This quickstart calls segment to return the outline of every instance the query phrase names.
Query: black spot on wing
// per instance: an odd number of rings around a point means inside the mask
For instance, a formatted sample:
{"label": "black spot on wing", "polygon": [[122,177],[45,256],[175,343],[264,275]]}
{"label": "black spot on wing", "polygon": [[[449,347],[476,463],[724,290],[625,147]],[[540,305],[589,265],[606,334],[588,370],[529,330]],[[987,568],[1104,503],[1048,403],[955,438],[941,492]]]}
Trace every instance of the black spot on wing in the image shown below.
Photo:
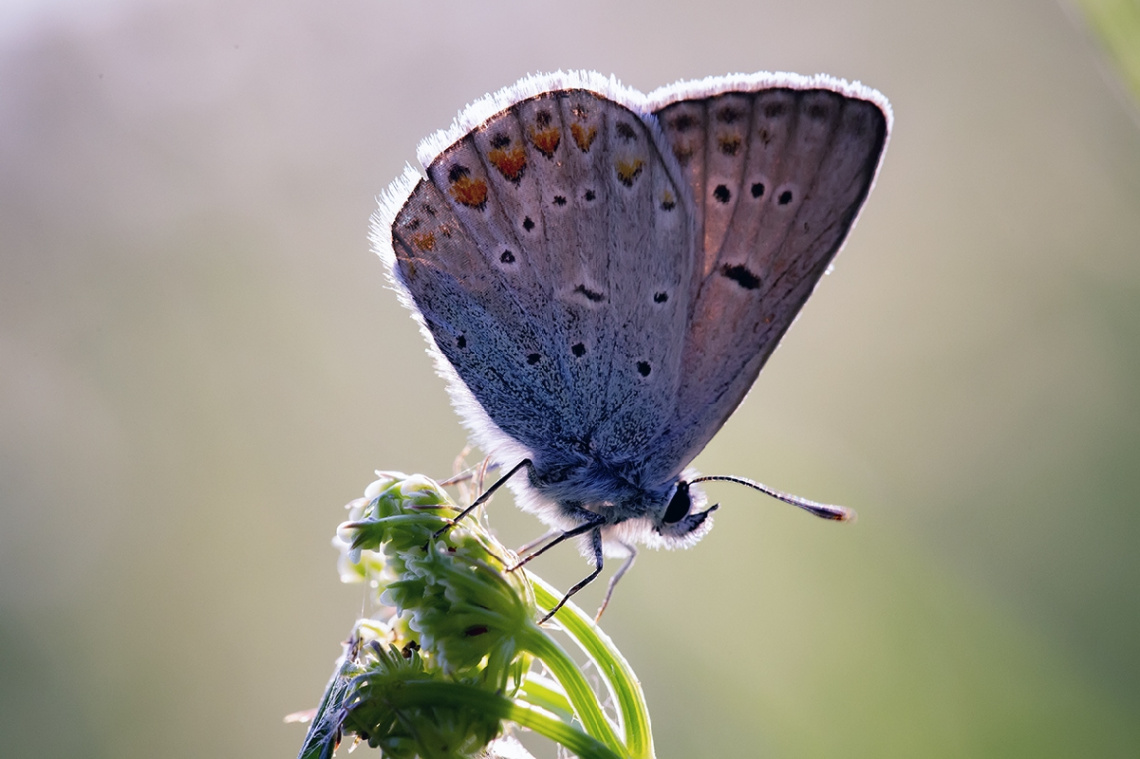
{"label": "black spot on wing", "polygon": [[720,272],[722,275],[734,281],[743,288],[749,290],[754,290],[760,287],[761,281],[759,277],[742,264],[730,265],[726,263],[721,267]]}
{"label": "black spot on wing", "polygon": [[691,114],[681,114],[674,118],[671,123],[672,128],[678,132],[684,132],[688,131],[697,125],[697,121]]}
{"label": "black spot on wing", "polygon": [[579,284],[574,290],[574,292],[583,296],[589,301],[595,303],[605,301],[605,294],[590,290],[583,284]]}

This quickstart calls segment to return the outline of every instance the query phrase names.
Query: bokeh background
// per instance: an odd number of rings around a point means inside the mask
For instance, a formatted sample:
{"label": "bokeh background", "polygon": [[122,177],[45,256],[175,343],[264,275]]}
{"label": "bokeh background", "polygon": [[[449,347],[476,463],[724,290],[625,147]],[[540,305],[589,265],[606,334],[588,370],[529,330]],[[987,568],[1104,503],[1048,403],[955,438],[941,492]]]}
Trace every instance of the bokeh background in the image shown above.
{"label": "bokeh background", "polygon": [[[0,754],[29,757],[294,756],[304,731],[281,716],[316,704],[363,594],[338,583],[329,538],[377,467],[446,476],[465,439],[411,321],[398,304],[365,240],[375,196],[414,158],[417,140],[448,123],[465,103],[533,71],[592,67],[646,91],[677,79],[752,70],[822,71],[868,83],[891,97],[897,118],[883,173],[848,246],[739,411],[696,463],[704,472],[742,474],[806,496],[856,506],[860,522],[833,526],[729,484],[708,488],[723,505],[711,535],[688,553],[645,553],[620,587],[604,623],[645,683],[660,757],[1135,757],[1140,753],[1140,122],[1136,107],[1077,12],[1062,2],[967,0],[961,3],[867,2],[421,2],[269,0],[8,0],[0,19]],[[536,570],[564,588],[589,569],[572,549],[543,558]],[[498,498],[492,521],[517,544],[542,528]]]}

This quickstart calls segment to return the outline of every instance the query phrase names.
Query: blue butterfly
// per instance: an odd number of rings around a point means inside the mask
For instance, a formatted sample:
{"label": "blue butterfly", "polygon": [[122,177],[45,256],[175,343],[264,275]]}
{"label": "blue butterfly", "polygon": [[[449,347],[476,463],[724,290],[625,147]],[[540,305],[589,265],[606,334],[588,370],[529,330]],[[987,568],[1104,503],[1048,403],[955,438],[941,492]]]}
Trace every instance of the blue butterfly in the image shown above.
{"label": "blue butterfly", "polygon": [[480,447],[509,470],[473,507],[508,481],[521,507],[553,527],[547,543],[524,561],[569,538],[580,537],[596,568],[569,591],[552,612],[601,572],[605,555],[625,558],[605,596],[633,562],[636,544],[672,548],[692,545],[711,529],[713,510],[696,483],[713,479],[737,480],[827,519],[847,519],[851,511],[792,496],[741,478],[698,477],[686,468],[743,400],[764,364],[837,254],[873,184],[887,143],[892,116],[888,101],[876,90],[828,77],[760,73],[676,84],[645,95],[590,71],[529,77],[466,108],[451,128],[425,139],[418,152],[427,177],[410,168],[386,192],[373,219],[373,246],[387,264],[392,281],[422,326],[459,413]]}

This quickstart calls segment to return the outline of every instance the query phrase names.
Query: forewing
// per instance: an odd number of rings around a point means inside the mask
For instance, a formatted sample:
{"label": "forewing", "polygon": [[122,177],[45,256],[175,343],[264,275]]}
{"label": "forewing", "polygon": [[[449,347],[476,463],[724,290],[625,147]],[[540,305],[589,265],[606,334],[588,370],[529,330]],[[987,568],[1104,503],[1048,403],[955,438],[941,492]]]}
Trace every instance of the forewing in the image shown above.
{"label": "forewing", "polygon": [[411,297],[435,343],[459,379],[498,428],[545,461],[573,463],[576,457],[617,455],[652,439],[675,413],[684,327],[689,315],[689,276],[694,267],[693,220],[671,161],[663,160],[653,132],[636,112],[595,92],[573,88],[549,91],[520,100],[493,115],[438,154],[395,217],[391,230],[394,274]]}
{"label": "forewing", "polygon": [[759,81],[737,90],[690,97],[666,104],[656,111],[666,138],[691,188],[700,224],[698,260],[693,273],[690,318],[686,335],[675,419],[653,445],[655,477],[674,477],[707,443],[743,399],[768,358],[840,248],[871,187],[885,146],[890,115],[884,98],[856,85],[787,88]]}

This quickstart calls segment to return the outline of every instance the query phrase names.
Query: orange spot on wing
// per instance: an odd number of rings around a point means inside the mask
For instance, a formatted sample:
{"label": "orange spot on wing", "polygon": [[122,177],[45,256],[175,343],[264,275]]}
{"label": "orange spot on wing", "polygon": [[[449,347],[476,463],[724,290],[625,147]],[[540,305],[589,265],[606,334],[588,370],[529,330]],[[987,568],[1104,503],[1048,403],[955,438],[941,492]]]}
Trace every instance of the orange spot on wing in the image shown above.
{"label": "orange spot on wing", "polygon": [[500,148],[491,150],[488,155],[488,159],[508,181],[517,182],[520,178],[526,166],[526,158],[524,149],[520,146],[509,150]]}
{"label": "orange spot on wing", "polygon": [[430,251],[434,249],[436,241],[434,232],[417,233],[411,236],[411,244],[421,251]]}
{"label": "orange spot on wing", "polygon": [[532,144],[544,155],[548,158],[552,158],[560,143],[561,137],[560,130],[554,127],[541,130],[532,130],[530,136]]}
{"label": "orange spot on wing", "polygon": [[628,161],[624,161],[620,160],[616,162],[615,167],[619,181],[624,185],[628,187],[632,186],[635,179],[639,176],[643,169],[644,163],[641,159],[635,159]]}
{"label": "orange spot on wing", "polygon": [[574,141],[582,152],[588,152],[597,133],[597,129],[594,127],[587,128],[578,123],[571,124],[571,131]]}
{"label": "orange spot on wing", "polygon": [[469,207],[480,209],[485,205],[488,193],[487,186],[483,180],[464,175],[459,177],[451,184],[450,191],[453,198],[458,202]]}
{"label": "orange spot on wing", "polygon": [[742,145],[742,141],[740,137],[733,135],[721,135],[718,140],[719,146],[722,153],[729,156],[735,156],[739,151]]}

